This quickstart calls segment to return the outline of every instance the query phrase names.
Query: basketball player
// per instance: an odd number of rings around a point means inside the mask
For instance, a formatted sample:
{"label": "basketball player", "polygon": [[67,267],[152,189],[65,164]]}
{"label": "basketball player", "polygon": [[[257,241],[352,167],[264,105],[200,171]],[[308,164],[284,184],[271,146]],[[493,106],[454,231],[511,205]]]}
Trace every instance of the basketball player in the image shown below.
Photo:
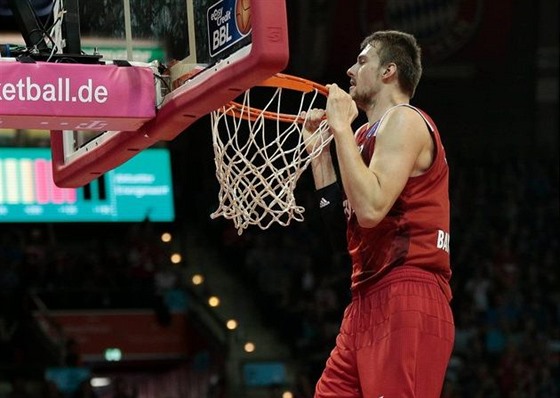
{"label": "basketball player", "polygon": [[[313,161],[312,169],[321,210],[328,225],[334,228],[336,221],[334,208],[339,206],[346,216],[347,249],[352,260],[351,290],[353,299],[346,309],[336,342],[316,387],[315,398],[439,398],[454,340],[454,325],[449,303],[452,297],[450,288],[448,167],[438,129],[427,113],[409,104],[422,74],[421,49],[412,35],[396,31],[378,31],[364,39],[356,62],[347,72],[350,79],[349,93],[334,84],[330,86],[325,110],[314,109],[308,113],[304,134],[315,131],[324,115],[334,139],[343,194],[328,149]],[[366,113],[368,122],[354,133],[351,126],[358,114],[358,108]]]}

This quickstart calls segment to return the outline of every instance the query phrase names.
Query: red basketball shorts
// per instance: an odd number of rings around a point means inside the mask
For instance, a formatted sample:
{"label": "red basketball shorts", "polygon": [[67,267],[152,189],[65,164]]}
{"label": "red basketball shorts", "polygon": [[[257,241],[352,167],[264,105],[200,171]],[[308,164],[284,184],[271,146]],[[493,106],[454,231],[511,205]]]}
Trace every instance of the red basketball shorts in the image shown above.
{"label": "red basketball shorts", "polygon": [[401,267],[393,270],[381,280],[363,292],[355,293],[345,312],[335,346],[328,359],[323,373],[316,386],[315,398],[440,398],[447,366],[452,351],[454,339],[454,324],[449,302],[432,273],[413,267]]}

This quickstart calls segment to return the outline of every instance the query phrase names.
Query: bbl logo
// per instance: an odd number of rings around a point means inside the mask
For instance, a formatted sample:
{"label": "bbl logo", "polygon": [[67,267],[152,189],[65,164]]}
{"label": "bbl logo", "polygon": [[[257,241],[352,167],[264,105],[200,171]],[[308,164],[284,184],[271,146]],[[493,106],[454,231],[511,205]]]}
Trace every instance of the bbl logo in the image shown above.
{"label": "bbl logo", "polygon": [[241,40],[251,32],[251,13],[250,0],[222,0],[208,8],[207,17],[208,35],[210,54],[213,57]]}

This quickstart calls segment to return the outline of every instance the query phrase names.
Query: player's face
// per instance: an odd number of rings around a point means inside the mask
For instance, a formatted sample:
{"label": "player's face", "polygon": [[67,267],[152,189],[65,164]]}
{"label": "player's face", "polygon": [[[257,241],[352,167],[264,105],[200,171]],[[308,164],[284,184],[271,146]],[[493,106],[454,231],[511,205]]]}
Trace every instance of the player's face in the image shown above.
{"label": "player's face", "polygon": [[373,102],[380,87],[381,75],[378,55],[375,46],[368,44],[361,52],[358,56],[356,62],[352,67],[348,69],[347,73],[350,78],[350,86],[349,93],[360,108],[366,107]]}

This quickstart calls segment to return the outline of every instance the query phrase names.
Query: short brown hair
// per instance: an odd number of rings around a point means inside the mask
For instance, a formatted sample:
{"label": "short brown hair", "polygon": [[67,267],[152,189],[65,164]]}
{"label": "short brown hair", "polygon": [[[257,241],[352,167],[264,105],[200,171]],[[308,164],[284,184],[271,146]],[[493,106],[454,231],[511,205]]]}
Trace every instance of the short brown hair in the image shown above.
{"label": "short brown hair", "polygon": [[376,31],[364,39],[361,45],[361,50],[374,42],[381,44],[378,50],[381,65],[384,66],[392,62],[397,65],[399,82],[403,90],[409,94],[412,99],[422,74],[421,50],[414,36],[405,32],[390,30],[384,31]]}

